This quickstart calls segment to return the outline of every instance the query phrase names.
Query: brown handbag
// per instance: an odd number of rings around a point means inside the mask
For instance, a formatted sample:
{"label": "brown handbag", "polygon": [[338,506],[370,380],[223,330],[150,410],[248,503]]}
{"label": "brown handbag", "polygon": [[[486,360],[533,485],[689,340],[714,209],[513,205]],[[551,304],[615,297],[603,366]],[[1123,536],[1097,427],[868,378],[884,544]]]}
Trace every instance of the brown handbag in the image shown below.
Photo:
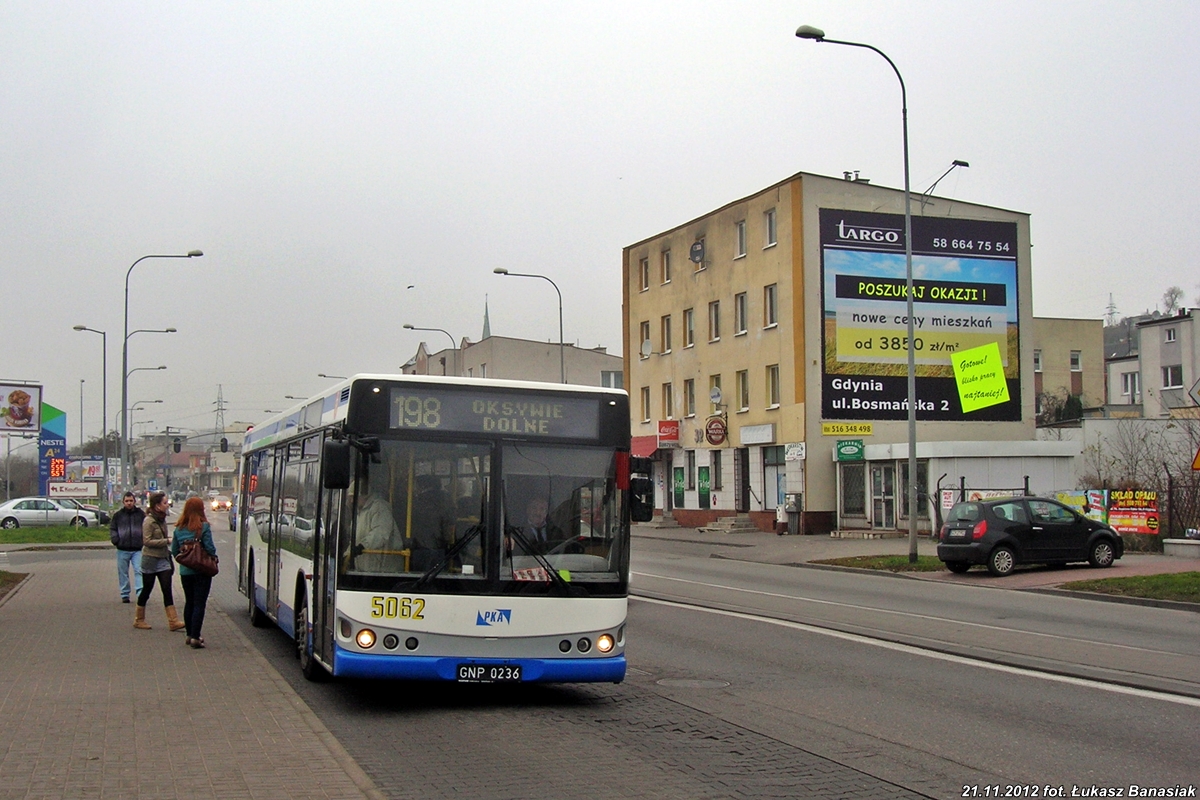
{"label": "brown handbag", "polygon": [[200,574],[211,577],[219,573],[218,559],[209,553],[203,546],[199,537],[180,542],[180,550],[175,559],[179,564],[195,571]]}

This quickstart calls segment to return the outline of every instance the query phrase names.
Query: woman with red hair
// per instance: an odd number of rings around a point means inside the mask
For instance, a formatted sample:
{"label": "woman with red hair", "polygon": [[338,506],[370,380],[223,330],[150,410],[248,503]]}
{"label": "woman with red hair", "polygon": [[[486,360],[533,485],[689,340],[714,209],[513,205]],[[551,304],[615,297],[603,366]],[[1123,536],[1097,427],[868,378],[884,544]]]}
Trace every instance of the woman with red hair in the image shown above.
{"label": "woman with red hair", "polygon": [[[184,618],[186,629],[186,645],[199,650],[205,646],[201,633],[208,597],[211,589],[212,577],[198,573],[182,563],[179,571],[185,595]],[[171,545],[171,555],[178,555],[184,542],[198,539],[202,547],[215,558],[217,553],[209,524],[206,519],[204,503],[198,496],[187,499],[183,510],[176,522]]]}

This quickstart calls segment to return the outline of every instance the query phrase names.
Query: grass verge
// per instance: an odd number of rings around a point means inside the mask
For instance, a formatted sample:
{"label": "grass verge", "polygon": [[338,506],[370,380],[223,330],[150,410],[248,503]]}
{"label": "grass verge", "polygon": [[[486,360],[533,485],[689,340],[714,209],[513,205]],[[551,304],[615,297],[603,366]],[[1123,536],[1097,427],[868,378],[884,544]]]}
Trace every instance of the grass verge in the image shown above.
{"label": "grass verge", "polygon": [[1200,603],[1200,571],[1192,572],[1086,580],[1063,584],[1058,588],[1076,591],[1083,591],[1133,597],[1182,602]]}
{"label": "grass verge", "polygon": [[937,558],[933,556],[919,556],[916,564],[910,564],[908,555],[880,555],[876,556],[858,556],[818,560],[810,563],[895,572],[925,572],[946,570],[945,565]]}
{"label": "grass verge", "polygon": [[26,577],[26,573],[12,573],[0,570],[0,599],[2,599]]}
{"label": "grass verge", "polygon": [[109,542],[109,532],[106,526],[81,528],[70,526],[52,526],[50,527],[24,527],[13,529],[0,529],[0,545],[32,543],[37,544],[56,544],[78,542]]}

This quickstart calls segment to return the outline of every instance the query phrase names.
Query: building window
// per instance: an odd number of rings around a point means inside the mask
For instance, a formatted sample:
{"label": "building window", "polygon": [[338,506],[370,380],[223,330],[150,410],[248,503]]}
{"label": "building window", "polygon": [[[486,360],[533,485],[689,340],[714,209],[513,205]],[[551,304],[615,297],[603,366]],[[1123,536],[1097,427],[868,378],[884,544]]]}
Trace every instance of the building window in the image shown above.
{"label": "building window", "polygon": [[746,256],[746,222],[743,220],[736,222],[735,227],[736,245],[735,258],[740,258]]}
{"label": "building window", "polygon": [[735,295],[734,299],[735,327],[735,335],[741,335],[747,333],[747,310],[748,306],[746,293],[740,293]]}
{"label": "building window", "polygon": [[1177,328],[1166,328],[1165,331],[1165,337],[1164,341],[1167,343],[1171,343],[1176,341],[1177,335]]}
{"label": "building window", "polygon": [[684,348],[694,346],[694,310],[690,308],[683,310],[683,322]]}
{"label": "building window", "polygon": [[776,210],[773,208],[764,213],[765,237],[765,242],[764,249],[773,246],[777,243],[777,233]]}
{"label": "building window", "polygon": [[651,419],[650,400],[650,387],[646,386],[640,388],[642,421],[647,424]]}
{"label": "building window", "polygon": [[768,401],[768,408],[778,408],[780,404],[779,365],[771,365],[766,368],[766,389]]}
{"label": "building window", "polygon": [[661,318],[661,345],[660,352],[664,354],[671,352],[672,347],[671,326],[671,315],[666,315]]}
{"label": "building window", "polygon": [[[709,383],[710,391],[709,395],[710,401],[714,393],[713,390],[715,389],[719,391],[721,388],[721,377],[720,373],[715,375],[710,375]],[[712,403],[712,413],[719,413],[719,403]]]}
{"label": "building window", "polygon": [[1172,366],[1166,366],[1162,367],[1163,384],[1162,389],[1183,388],[1183,378],[1182,365],[1174,365]]}
{"label": "building window", "polygon": [[[700,271],[706,269],[705,260],[702,256],[701,260],[695,262],[695,271]],[[705,239],[702,237],[695,241],[700,244],[700,252],[706,254]]]}
{"label": "building window", "polygon": [[640,291],[648,291],[650,280],[650,267],[648,258],[643,258],[640,262]]}
{"label": "building window", "polygon": [[694,490],[696,487],[695,481],[696,469],[696,455],[695,450],[686,450],[686,472],[687,490]]}
{"label": "building window", "polygon": [[708,316],[709,328],[709,341],[714,342],[720,340],[720,305],[719,301],[713,301],[709,303],[709,312]]}
{"label": "building window", "polygon": [[695,383],[694,379],[686,379],[684,382],[684,394],[683,398],[684,406],[684,415],[687,417],[694,417],[696,413],[695,396]]}
{"label": "building window", "polygon": [[606,388],[623,389],[623,371],[613,371],[601,370],[601,386]]}
{"label": "building window", "polygon": [[710,481],[712,490],[720,490],[722,486],[721,474],[722,454],[721,450],[710,450]]}
{"label": "building window", "polygon": [[669,249],[661,252],[661,283],[666,284],[671,282],[671,253]]}
{"label": "building window", "polygon": [[662,386],[662,404],[665,419],[674,419],[673,392],[673,387],[671,383],[664,383]]}
{"label": "building window", "polygon": [[644,321],[640,323],[640,338],[639,353],[641,358],[647,358],[649,352],[652,348],[647,346],[650,341],[650,321]]}
{"label": "building window", "polygon": [[1033,352],[1034,372],[1038,373],[1042,372],[1042,351],[1036,348]]}
{"label": "building window", "polygon": [[1075,372],[1082,372],[1082,360],[1081,351],[1073,350],[1070,353],[1070,371]]}
{"label": "building window", "polygon": [[486,362],[481,363],[481,378],[487,378],[487,366]]}
{"label": "building window", "polygon": [[778,325],[777,304],[777,285],[774,284],[764,287],[764,327],[772,327]]}
{"label": "building window", "polygon": [[736,384],[738,399],[738,410],[742,412],[749,410],[750,395],[748,373],[747,369],[736,372]]}
{"label": "building window", "polygon": [[1122,373],[1122,396],[1129,396],[1132,402],[1137,402],[1140,392],[1140,381],[1138,372]]}

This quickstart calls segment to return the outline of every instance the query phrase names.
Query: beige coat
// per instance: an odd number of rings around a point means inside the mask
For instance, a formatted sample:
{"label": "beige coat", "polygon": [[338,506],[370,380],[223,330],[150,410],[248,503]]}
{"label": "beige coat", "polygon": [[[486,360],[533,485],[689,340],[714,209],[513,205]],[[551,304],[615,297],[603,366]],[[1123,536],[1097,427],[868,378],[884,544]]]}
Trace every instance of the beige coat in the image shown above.
{"label": "beige coat", "polygon": [[170,551],[171,537],[167,531],[165,520],[161,522],[154,518],[153,514],[147,514],[143,523],[143,545],[142,552],[143,558],[170,559],[171,555]]}

